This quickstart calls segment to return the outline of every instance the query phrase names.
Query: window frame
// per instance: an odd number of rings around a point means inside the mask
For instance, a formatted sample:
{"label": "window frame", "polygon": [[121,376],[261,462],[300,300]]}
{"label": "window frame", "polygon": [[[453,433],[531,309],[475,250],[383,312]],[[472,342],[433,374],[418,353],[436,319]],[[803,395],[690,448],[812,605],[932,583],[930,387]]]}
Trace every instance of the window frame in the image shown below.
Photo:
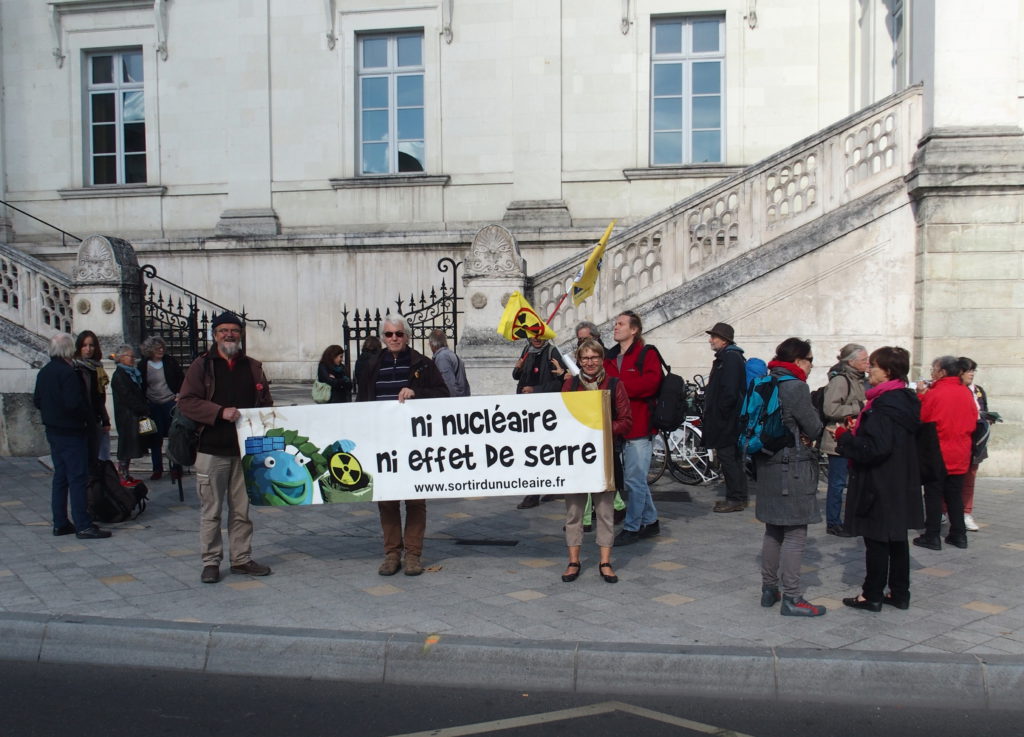
{"label": "window frame", "polygon": [[[708,14],[693,14],[652,17],[650,25],[650,51],[648,105],[649,120],[648,129],[648,165],[653,168],[719,165],[725,163],[727,147],[726,134],[726,42],[727,32],[725,15],[720,13]],[[718,128],[695,128],[693,124],[693,110],[694,100],[711,94],[693,93],[693,64],[715,60],[719,66],[718,102]],[[682,70],[679,95],[656,95],[655,82],[655,68],[662,65],[680,65]],[[681,129],[657,129],[656,100],[677,97],[681,100]],[[718,48],[714,51],[693,52],[693,23],[716,21],[718,25]],[[704,131],[717,131],[719,139],[718,158],[713,160],[694,160],[693,135]],[[682,41],[680,52],[658,53],[656,36],[658,27],[666,24],[682,24]],[[656,144],[656,134],[678,132],[680,156],[678,160],[656,162],[657,149]]]}
{"label": "window frame", "polygon": [[[84,169],[85,187],[109,187],[142,186],[148,184],[149,149],[147,144],[148,124],[146,117],[146,78],[147,56],[142,46],[126,46],[121,47],[85,50],[82,68],[83,81],[82,88],[83,98],[82,113]],[[96,153],[94,132],[98,125],[109,125],[114,127],[114,153]],[[97,122],[94,117],[94,100],[97,95],[113,94],[114,103],[114,120]],[[115,181],[96,183],[96,158],[113,156],[115,164]],[[141,120],[125,121],[125,95],[132,92],[141,94],[143,110]],[[112,60],[112,82],[97,83],[93,81],[93,67],[95,59],[109,56]],[[137,82],[125,81],[123,77],[124,56],[128,54],[137,55],[142,68],[142,80]],[[143,149],[139,151],[127,151],[125,125],[142,122]],[[140,156],[143,157],[142,180],[128,182],[126,156]]]}
{"label": "window frame", "polygon": [[[426,36],[423,28],[405,28],[383,31],[360,31],[355,34],[355,54],[355,172],[357,177],[368,178],[406,176],[425,176],[428,171],[428,134]],[[385,140],[364,140],[364,114],[366,110],[363,103],[364,79],[385,78],[387,82],[387,136]],[[383,67],[363,67],[363,50],[365,41],[387,40],[387,64]],[[399,105],[398,96],[399,78],[418,77],[420,81],[421,96],[420,105]],[[383,142],[387,148],[387,171],[366,171],[364,147],[368,144],[378,144]],[[419,109],[420,114],[419,122],[421,138],[399,138],[399,114],[401,110]],[[400,39],[414,37],[419,40],[419,64],[399,66],[398,52]],[[402,142],[420,142],[421,152],[419,159],[420,169],[401,169]]]}

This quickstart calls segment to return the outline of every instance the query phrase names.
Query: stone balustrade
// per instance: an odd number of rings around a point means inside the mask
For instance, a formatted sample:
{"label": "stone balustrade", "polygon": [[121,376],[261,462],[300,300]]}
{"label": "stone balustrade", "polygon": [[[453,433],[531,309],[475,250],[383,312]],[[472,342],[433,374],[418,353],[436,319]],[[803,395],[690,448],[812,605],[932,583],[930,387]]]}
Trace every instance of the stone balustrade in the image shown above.
{"label": "stone balustrade", "polygon": [[[836,210],[854,200],[909,174],[921,130],[922,87],[916,86],[885,99],[752,166],[612,236],[607,247],[595,294],[577,308],[567,299],[551,323],[562,339],[567,339],[575,323],[582,318],[602,325],[623,309],[632,308],[644,313],[644,305],[652,306],[661,295]],[[581,252],[532,276],[532,302],[542,315],[549,315],[568,288],[589,254]]]}
{"label": "stone balustrade", "polygon": [[0,316],[32,333],[47,337],[57,332],[72,332],[72,281],[69,276],[37,259],[16,249],[0,243]]}

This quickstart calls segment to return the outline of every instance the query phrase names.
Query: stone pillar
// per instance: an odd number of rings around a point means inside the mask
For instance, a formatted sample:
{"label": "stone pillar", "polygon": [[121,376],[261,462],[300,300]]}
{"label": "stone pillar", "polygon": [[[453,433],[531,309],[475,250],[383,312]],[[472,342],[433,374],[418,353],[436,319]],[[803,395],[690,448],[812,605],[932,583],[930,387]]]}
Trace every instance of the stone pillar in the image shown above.
{"label": "stone pillar", "polygon": [[571,225],[569,211],[562,197],[561,181],[562,133],[561,4],[542,0],[517,0],[509,5],[515,41],[512,64],[512,101],[514,141],[514,156],[512,198],[502,221],[511,227],[565,227]]}
{"label": "stone pillar", "polygon": [[908,191],[914,201],[917,232],[916,340],[913,347],[914,377],[925,375],[932,359],[943,354],[972,357],[979,365],[977,380],[988,391],[990,407],[1007,421],[993,428],[989,459],[980,467],[981,474],[1019,476],[1024,472],[1024,338],[1020,327],[1024,322],[1024,164],[1024,135],[1018,120],[1017,73],[1021,39],[1020,10],[1017,3],[924,3],[914,4],[912,78],[925,80],[924,134],[914,158],[914,169],[907,177]]}
{"label": "stone pillar", "polygon": [[232,105],[228,106],[224,126],[229,130],[227,160],[228,192],[226,206],[217,224],[216,234],[229,236],[274,235],[280,233],[280,225],[272,203],[271,131],[270,86],[269,0],[235,0],[236,10],[233,14],[233,27],[220,37],[224,47],[223,80],[225,87],[235,90]]}
{"label": "stone pillar", "polygon": [[72,276],[74,282],[72,304],[76,329],[88,329],[96,333],[104,350],[109,353],[122,343],[138,345],[141,334],[142,304],[143,299],[139,266],[134,249],[128,241],[108,236],[93,235],[84,239],[79,246],[77,260]]}
{"label": "stone pillar", "polygon": [[514,291],[523,292],[526,282],[526,264],[511,233],[500,225],[487,225],[475,235],[466,258],[463,277],[467,305],[458,345],[458,352],[466,361],[468,378],[474,395],[511,394],[515,392],[515,383],[512,378],[512,370],[522,346],[503,339],[496,331],[508,297]]}

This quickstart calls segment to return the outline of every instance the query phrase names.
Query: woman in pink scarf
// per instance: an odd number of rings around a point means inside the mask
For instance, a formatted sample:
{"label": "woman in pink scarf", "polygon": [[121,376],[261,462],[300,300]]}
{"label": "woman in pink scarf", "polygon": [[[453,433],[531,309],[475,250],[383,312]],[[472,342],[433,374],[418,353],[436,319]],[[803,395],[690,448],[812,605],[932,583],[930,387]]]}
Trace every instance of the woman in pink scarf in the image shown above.
{"label": "woman in pink scarf", "polygon": [[867,402],[850,431],[840,426],[836,432],[838,454],[851,460],[845,522],[847,532],[864,538],[866,571],[861,595],[842,599],[845,606],[878,613],[885,602],[903,610],[910,606],[908,529],[920,528],[924,523],[916,438],[920,415],[920,405],[913,391],[906,387],[910,363],[909,354],[904,348],[887,346],[875,350],[870,356],[868,377],[871,388],[866,392]]}

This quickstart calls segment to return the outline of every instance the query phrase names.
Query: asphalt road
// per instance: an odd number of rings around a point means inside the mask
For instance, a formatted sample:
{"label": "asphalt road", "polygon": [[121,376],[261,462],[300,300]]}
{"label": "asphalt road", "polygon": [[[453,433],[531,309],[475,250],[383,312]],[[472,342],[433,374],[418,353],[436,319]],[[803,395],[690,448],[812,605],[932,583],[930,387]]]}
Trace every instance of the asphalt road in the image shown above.
{"label": "asphalt road", "polygon": [[654,737],[716,734],[757,737],[864,737],[868,735],[899,735],[903,737],[1015,737],[1022,734],[1019,712],[965,711],[956,709],[884,708],[816,703],[767,703],[734,699],[620,698],[560,693],[513,692],[422,687],[402,687],[338,682],[221,676],[171,671],[11,662],[0,662],[0,734],[4,737],[204,737],[211,734],[220,737],[368,737],[488,735],[507,737]]}

